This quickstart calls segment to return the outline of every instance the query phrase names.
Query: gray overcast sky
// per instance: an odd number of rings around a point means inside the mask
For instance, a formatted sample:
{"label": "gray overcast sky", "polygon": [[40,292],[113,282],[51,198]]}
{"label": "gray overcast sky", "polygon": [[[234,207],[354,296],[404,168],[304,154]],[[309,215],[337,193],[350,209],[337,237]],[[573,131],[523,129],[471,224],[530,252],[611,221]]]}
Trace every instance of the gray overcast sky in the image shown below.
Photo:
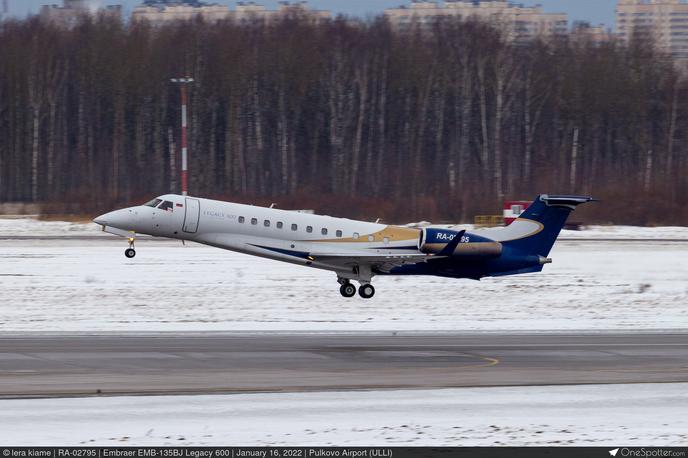
{"label": "gray overcast sky", "polygon": [[[570,20],[584,20],[594,23],[604,23],[610,26],[614,26],[614,11],[616,0],[519,0],[514,3],[522,3],[528,6],[538,3],[542,4],[544,9],[549,12],[565,12],[569,14]],[[337,13],[341,13],[364,16],[370,13],[378,13],[387,8],[410,3],[410,0],[310,0],[309,4],[313,7],[332,10]],[[10,13],[14,15],[24,15],[30,12],[36,13],[42,4],[61,4],[62,0],[10,0]],[[128,9],[142,2],[138,0],[100,0],[104,4],[124,4]],[[277,4],[277,0],[256,0],[272,9]],[[219,3],[234,6],[237,1],[223,0],[213,0],[208,3]]]}

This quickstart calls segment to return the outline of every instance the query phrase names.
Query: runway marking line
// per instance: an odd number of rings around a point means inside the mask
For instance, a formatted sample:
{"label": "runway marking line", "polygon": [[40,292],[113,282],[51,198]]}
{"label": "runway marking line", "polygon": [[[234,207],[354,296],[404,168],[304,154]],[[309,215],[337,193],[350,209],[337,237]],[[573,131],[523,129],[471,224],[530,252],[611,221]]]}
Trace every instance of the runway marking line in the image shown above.
{"label": "runway marking line", "polygon": [[486,362],[483,364],[473,365],[467,366],[463,366],[460,368],[473,368],[488,367],[492,367],[497,365],[501,362],[498,358],[488,357],[489,356],[477,355],[464,353],[462,354],[469,357],[473,357],[481,359]]}

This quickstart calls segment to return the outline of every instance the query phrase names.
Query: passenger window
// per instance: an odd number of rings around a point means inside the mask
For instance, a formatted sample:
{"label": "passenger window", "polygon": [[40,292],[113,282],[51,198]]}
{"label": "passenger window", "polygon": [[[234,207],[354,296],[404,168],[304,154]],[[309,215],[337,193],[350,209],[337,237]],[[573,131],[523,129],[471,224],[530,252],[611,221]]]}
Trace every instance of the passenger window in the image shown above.
{"label": "passenger window", "polygon": [[252,218],[251,220],[251,224],[253,225],[257,225],[258,221],[257,218]]}
{"label": "passenger window", "polygon": [[279,221],[281,222],[277,222],[276,226],[278,229],[282,229],[283,227],[283,222]]}
{"label": "passenger window", "polygon": [[266,227],[270,227],[270,221],[268,220],[264,220],[264,226]]}
{"label": "passenger window", "polygon": [[245,217],[241,216],[239,216],[238,221],[239,223],[243,224],[245,221]]}
{"label": "passenger window", "polygon": [[336,236],[338,237],[342,237],[343,235],[342,231],[341,230],[337,230],[336,232]]}
{"label": "passenger window", "polygon": [[144,204],[144,206],[155,207],[163,200],[160,199],[154,199]]}
{"label": "passenger window", "polygon": [[360,237],[359,233],[355,232],[354,234],[353,232],[353,239],[358,239]]}
{"label": "passenger window", "polygon": [[308,233],[312,233],[313,231],[313,227],[311,226],[307,226],[306,230]]}
{"label": "passenger window", "polygon": [[369,235],[368,237],[368,241],[371,242],[375,241],[374,240],[374,236],[373,235]]}
{"label": "passenger window", "polygon": [[293,231],[297,231],[298,227],[297,224],[292,224],[291,226],[291,230]]}
{"label": "passenger window", "polygon": [[323,235],[327,235],[328,233],[328,229],[326,228],[322,228],[321,233]]}
{"label": "passenger window", "polygon": [[164,201],[158,208],[161,210],[169,211],[173,211],[173,208],[174,204],[170,201]]}

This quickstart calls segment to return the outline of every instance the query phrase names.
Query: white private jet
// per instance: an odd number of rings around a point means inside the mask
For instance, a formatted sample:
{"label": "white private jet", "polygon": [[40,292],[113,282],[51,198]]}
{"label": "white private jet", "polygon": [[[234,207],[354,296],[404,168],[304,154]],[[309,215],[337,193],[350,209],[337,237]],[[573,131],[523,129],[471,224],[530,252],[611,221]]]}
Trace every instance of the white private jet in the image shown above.
{"label": "white private jet", "polygon": [[129,247],[124,253],[129,259],[136,255],[134,245],[136,233],[195,242],[238,252],[336,272],[342,296],[353,297],[357,291],[351,280],[359,282],[358,294],[365,299],[373,297],[375,290],[371,283],[374,275],[432,275],[445,277],[479,279],[486,276],[500,276],[541,271],[544,265],[552,261],[547,257],[570,212],[578,205],[591,201],[590,197],[540,195],[520,217],[507,227],[474,230],[470,232],[461,229],[413,228],[366,222],[278,209],[239,204],[179,195],[170,194],[160,196],[143,205],[118,210],[99,216],[93,220],[106,232],[129,238]]}

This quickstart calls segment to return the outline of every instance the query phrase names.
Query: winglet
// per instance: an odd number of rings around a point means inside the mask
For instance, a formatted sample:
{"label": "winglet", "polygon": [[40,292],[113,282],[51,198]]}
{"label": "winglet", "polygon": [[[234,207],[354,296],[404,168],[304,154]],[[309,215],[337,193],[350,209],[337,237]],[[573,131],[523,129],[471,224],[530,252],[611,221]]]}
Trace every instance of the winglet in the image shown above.
{"label": "winglet", "polygon": [[442,251],[437,254],[437,256],[451,256],[454,252],[464,235],[467,230],[462,230],[446,245]]}

